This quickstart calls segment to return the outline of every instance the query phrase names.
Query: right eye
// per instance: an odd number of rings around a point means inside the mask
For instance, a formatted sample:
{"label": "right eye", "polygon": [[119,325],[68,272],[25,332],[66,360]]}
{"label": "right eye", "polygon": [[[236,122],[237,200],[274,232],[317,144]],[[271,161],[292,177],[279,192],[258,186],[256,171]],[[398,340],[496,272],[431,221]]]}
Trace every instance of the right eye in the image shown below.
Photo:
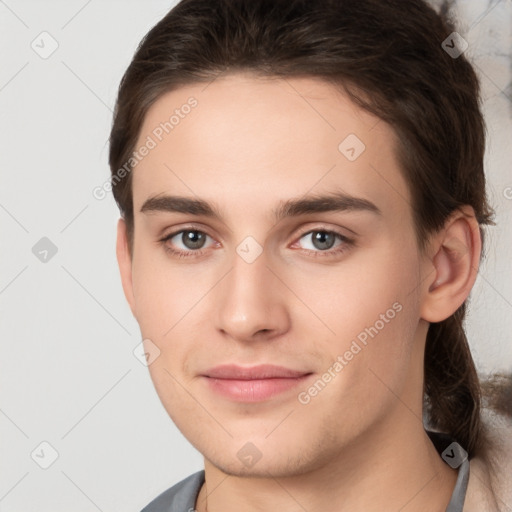
{"label": "right eye", "polygon": [[182,229],[182,230],[171,233],[160,240],[168,253],[180,257],[199,256],[204,254],[203,247],[207,239],[211,237],[202,231],[195,229]]}

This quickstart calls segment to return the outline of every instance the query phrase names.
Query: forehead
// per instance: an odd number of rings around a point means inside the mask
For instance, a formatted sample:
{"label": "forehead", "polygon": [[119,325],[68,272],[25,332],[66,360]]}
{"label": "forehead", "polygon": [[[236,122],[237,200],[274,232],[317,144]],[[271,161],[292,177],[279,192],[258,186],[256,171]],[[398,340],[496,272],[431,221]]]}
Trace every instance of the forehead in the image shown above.
{"label": "forehead", "polygon": [[280,199],[301,196],[308,192],[319,193],[334,190],[368,198],[381,209],[401,216],[408,208],[408,188],[400,172],[395,153],[396,137],[390,126],[355,105],[339,90],[332,85],[316,78],[261,78],[249,73],[240,73],[218,78],[209,83],[191,84],[162,95],[147,112],[135,147],[152,146],[133,169],[134,208],[137,212],[147,197],[162,194],[198,196],[219,205],[230,204],[242,211],[272,208]]}

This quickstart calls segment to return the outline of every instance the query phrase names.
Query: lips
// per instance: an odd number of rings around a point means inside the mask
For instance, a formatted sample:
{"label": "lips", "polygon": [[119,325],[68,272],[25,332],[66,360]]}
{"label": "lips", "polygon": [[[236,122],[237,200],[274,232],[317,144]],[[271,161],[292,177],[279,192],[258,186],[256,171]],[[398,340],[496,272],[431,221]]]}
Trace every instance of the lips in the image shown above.
{"label": "lips", "polygon": [[243,367],[235,365],[223,365],[211,369],[206,372],[205,376],[219,379],[242,380],[253,380],[279,378],[295,378],[300,377],[308,373],[294,370],[283,367],[271,365],[261,365],[250,367]]}
{"label": "lips", "polygon": [[290,390],[298,386],[311,375],[311,373],[273,365],[261,365],[249,367],[243,367],[236,365],[223,365],[212,368],[202,375],[211,391],[231,400],[241,402],[259,402],[264,401]]}

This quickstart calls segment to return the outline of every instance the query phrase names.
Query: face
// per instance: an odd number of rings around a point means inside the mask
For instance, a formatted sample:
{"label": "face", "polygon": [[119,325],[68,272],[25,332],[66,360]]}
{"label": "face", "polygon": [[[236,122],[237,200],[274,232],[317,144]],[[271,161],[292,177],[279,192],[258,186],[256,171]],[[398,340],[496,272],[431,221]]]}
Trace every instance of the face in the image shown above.
{"label": "face", "polygon": [[399,403],[407,403],[421,415],[423,337],[420,304],[421,259],[416,245],[408,186],[401,175],[395,154],[396,141],[391,127],[358,108],[332,86],[313,78],[280,80],[235,73],[207,84],[194,84],[163,95],[148,111],[136,146],[150,148],[133,170],[134,240],[131,269],[123,271],[124,288],[150,354],[150,374],[163,405],[180,430],[208,461],[229,474],[286,475],[305,473],[395,424],[406,409]]}

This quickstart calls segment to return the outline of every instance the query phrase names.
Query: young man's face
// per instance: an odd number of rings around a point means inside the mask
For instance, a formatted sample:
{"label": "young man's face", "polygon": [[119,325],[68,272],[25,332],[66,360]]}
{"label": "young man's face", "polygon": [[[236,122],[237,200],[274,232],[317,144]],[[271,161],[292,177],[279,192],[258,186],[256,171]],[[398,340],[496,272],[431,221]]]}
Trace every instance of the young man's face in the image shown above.
{"label": "young man's face", "polygon": [[[236,73],[205,84],[187,86],[162,96],[147,113],[136,147],[146,144],[150,149],[133,171],[134,241],[131,270],[121,264],[125,289],[150,354],[150,373],[163,405],[184,435],[213,464],[227,473],[282,476],[308,472],[343,454],[356,457],[363,440],[380,439],[387,431],[421,423],[423,345],[427,324],[420,319],[423,262],[416,245],[408,187],[399,170],[395,153],[396,142],[391,127],[358,108],[331,86],[316,79],[261,79]],[[338,197],[339,209],[324,201],[308,212],[307,201],[321,196]],[[217,217],[194,205],[163,198],[174,196],[208,204]]]}

